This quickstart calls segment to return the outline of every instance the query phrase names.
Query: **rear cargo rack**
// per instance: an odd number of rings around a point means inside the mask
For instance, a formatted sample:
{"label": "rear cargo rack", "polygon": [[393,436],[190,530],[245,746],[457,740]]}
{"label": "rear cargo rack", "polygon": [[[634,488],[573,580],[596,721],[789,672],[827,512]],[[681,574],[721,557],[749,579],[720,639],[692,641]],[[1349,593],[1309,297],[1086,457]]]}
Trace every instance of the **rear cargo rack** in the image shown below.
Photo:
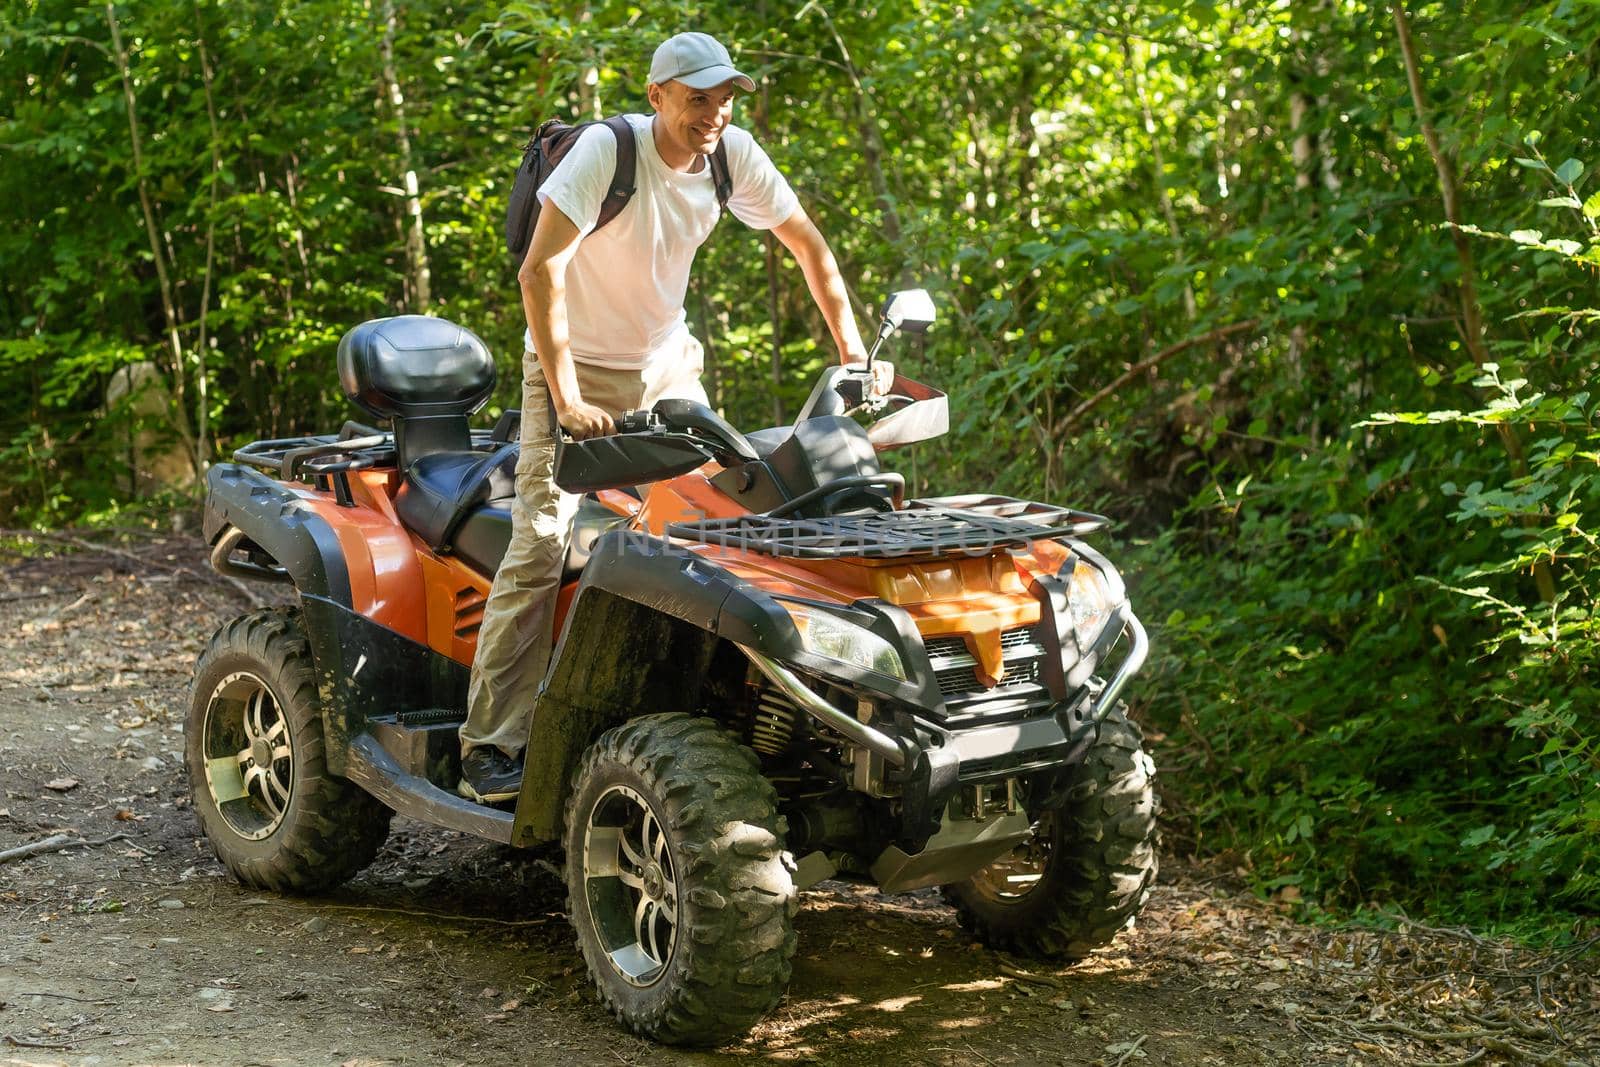
{"label": "rear cargo rack", "polygon": [[880,559],[916,559],[987,555],[1001,548],[1022,547],[1035,540],[1081,536],[1108,526],[1110,520],[1095,514],[1001,496],[971,495],[907,501],[903,509],[892,512],[810,519],[754,515],[667,524],[665,531],[669,537],[761,552],[773,556],[818,559],[857,558]]}
{"label": "rear cargo rack", "polygon": [[[350,421],[337,434],[315,435],[256,441],[239,448],[233,454],[234,462],[257,469],[277,480],[308,482],[321,491],[331,490],[342,507],[354,505],[348,476],[353,472],[374,467],[392,467],[398,462],[393,432]],[[472,429],[468,435],[472,451],[492,451],[515,439],[519,428],[520,412],[513,408],[503,413],[493,430]]]}

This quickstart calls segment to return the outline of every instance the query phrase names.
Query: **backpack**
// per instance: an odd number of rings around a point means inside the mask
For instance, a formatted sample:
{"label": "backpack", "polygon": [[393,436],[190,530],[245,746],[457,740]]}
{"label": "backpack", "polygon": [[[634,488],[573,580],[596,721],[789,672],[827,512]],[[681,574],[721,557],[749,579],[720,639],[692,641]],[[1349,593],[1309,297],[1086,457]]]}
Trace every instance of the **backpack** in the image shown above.
{"label": "backpack", "polygon": [[[571,125],[559,119],[550,119],[541,124],[523,150],[523,159],[516,173],[507,211],[505,233],[508,251],[520,265],[531,242],[541,207],[537,192],[576,143],[581,133],[596,121]],[[601,121],[612,130],[617,144],[616,164],[611,183],[600,210],[594,230],[605,226],[621,213],[636,190],[635,179],[637,153],[633,130],[624,117],[616,116]],[[732,190],[725,143],[719,142],[709,161],[720,212],[725,209]]]}

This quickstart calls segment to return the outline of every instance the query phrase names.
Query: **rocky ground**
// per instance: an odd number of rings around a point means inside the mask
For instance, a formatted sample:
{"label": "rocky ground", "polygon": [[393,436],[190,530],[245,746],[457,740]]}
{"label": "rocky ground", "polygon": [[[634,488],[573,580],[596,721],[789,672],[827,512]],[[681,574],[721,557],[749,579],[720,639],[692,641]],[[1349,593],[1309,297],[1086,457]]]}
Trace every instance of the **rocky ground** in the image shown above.
{"label": "rocky ground", "polygon": [[834,883],[805,894],[793,983],[778,1011],[743,1041],[715,1052],[685,1053],[625,1036],[594,1002],[562,913],[562,892],[551,861],[399,819],[377,863],[335,895],[293,899],[243,889],[226,877],[197,833],[181,759],[189,670],[212,629],[270,590],[242,589],[205,571],[200,544],[188,537],[109,540],[100,535],[0,539],[0,697],[0,852],[49,841],[52,850],[0,861],[0,1064],[415,1064],[775,1062],[985,1064],[1584,1064],[1600,1059],[1600,964],[1594,939],[1548,954],[1412,923],[1387,931],[1300,926],[1287,903],[1258,901],[1221,874],[1171,860],[1136,929],[1076,968],[1046,967],[985,950],[967,937],[934,892],[893,897]]}

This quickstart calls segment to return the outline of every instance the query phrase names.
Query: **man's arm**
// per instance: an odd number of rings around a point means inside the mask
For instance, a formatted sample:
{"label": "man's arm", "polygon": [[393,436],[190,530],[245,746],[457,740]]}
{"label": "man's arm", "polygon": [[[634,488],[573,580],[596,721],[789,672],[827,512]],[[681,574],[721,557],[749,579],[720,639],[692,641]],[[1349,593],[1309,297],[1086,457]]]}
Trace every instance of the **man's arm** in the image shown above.
{"label": "man's arm", "polygon": [[847,291],[836,261],[824,238],[802,208],[797,208],[786,220],[771,231],[793,255],[802,270],[812,296],[829,328],[843,363],[865,362],[867,354],[850,307]]}
{"label": "man's arm", "polygon": [[[553,202],[545,201],[518,277],[527,322],[560,425],[579,440],[614,433],[614,422],[604,410],[582,401],[570,350],[565,288],[566,271],[580,242],[580,230]],[[524,418],[541,418],[540,413],[524,412]]]}

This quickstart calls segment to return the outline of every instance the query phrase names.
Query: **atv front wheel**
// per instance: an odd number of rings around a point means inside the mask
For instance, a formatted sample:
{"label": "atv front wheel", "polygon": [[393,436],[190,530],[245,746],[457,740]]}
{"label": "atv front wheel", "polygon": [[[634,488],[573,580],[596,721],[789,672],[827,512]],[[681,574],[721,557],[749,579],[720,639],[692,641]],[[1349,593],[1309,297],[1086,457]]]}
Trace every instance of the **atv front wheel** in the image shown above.
{"label": "atv front wheel", "polygon": [[604,1005],[633,1032],[671,1045],[716,1045],[744,1033],[776,1005],[788,984],[796,942],[792,921],[799,905],[774,792],[752,752],[711,721],[679,713],[638,718],[605,733],[590,747],[575,773],[566,812],[565,840],[569,912],[587,968]]}
{"label": "atv front wheel", "polygon": [[1079,959],[1112,940],[1135,916],[1147,898],[1158,868],[1156,814],[1160,805],[1153,788],[1154,764],[1142,749],[1142,734],[1120,704],[1104,719],[1083,763],[1076,768],[1062,805],[1038,814],[1032,838],[963,882],[943,887],[946,898],[956,907],[960,921],[989,946],[1039,958]]}
{"label": "atv front wheel", "polygon": [[271,890],[311,892],[342,883],[372,861],[386,837],[392,812],[367,793],[328,772],[325,762],[323,724],[309,648],[296,612],[269,609],[238,618],[218,630],[198,660],[186,728],[186,759],[197,817],[219,860],[243,884]]}

